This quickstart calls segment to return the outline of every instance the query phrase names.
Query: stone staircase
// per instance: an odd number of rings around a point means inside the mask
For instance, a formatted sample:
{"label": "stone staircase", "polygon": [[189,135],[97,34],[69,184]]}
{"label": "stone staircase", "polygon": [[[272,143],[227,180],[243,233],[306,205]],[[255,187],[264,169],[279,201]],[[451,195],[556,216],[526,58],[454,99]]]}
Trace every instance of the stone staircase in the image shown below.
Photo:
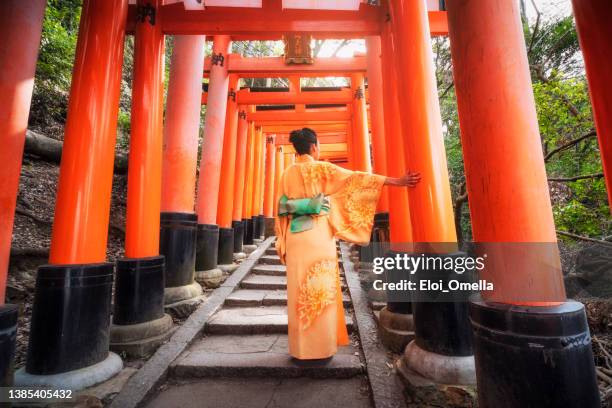
{"label": "stone staircase", "polygon": [[[278,403],[294,394],[297,384],[308,396],[292,403],[292,407],[335,407],[340,401],[339,396],[345,395],[344,405],[353,407],[370,407],[370,399],[365,381],[363,358],[356,335],[351,335],[351,345],[339,348],[337,355],[327,364],[317,367],[304,367],[296,364],[288,354],[287,319],[287,285],[286,270],[273,248],[269,248],[261,257],[232,293],[227,296],[223,305],[208,321],[200,338],[196,339],[170,366],[170,381],[176,384],[160,394],[148,405],[153,407],[162,406],[184,394],[177,389],[188,387],[190,392],[200,392],[200,387],[231,387],[239,378],[244,385],[260,384],[265,389],[273,379],[274,391],[271,396]],[[260,405],[247,395],[242,395],[239,387],[222,401],[217,398],[211,406],[266,407],[267,403]],[[353,332],[353,322],[351,302],[343,275],[341,276],[348,331]],[[210,406],[200,400],[190,402],[187,398],[179,407]]]}

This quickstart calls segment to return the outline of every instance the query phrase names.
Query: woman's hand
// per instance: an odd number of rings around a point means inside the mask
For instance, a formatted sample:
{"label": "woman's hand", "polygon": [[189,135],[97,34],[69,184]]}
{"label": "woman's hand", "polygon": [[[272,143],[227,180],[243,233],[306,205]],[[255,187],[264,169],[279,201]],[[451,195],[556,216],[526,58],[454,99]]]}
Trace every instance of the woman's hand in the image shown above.
{"label": "woman's hand", "polygon": [[400,186],[415,187],[417,183],[422,179],[420,173],[408,171],[406,174],[399,178],[387,177],[385,181],[385,185]]}

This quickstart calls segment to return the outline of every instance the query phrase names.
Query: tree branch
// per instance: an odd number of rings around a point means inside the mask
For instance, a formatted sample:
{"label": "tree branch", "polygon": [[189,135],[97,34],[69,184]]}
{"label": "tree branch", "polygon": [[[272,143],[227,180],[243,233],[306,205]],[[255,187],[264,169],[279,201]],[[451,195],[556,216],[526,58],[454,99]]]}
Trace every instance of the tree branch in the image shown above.
{"label": "tree branch", "polygon": [[332,54],[331,57],[336,57],[337,53],[345,46],[349,43],[350,40],[344,39],[336,48]]}
{"label": "tree branch", "polygon": [[541,18],[541,14],[534,0],[530,0],[537,14],[536,22],[531,36],[530,43],[529,45],[527,54],[530,55],[532,51],[536,36],[538,34]]}
{"label": "tree branch", "polygon": [[52,225],[52,221],[46,220],[27,210],[19,208],[16,208],[15,211],[16,214],[22,215],[27,217],[39,224],[46,225]]}
{"label": "tree branch", "polygon": [[547,161],[554,155],[562,151],[566,150],[584,140],[591,137],[596,136],[597,132],[593,130],[575,139],[571,140],[556,148],[550,151],[545,155],[544,160]]}
{"label": "tree branch", "polygon": [[563,231],[557,231],[555,232],[559,235],[570,237],[576,239],[590,242],[594,242],[600,244],[612,247],[612,243],[588,237],[586,237],[571,233]]}
{"label": "tree branch", "polygon": [[47,258],[49,255],[49,248],[11,248],[10,253],[10,257],[34,257]]}
{"label": "tree branch", "polygon": [[454,84],[454,82],[451,82],[444,90],[440,95],[439,97],[440,99],[444,98],[449,91],[453,88]]}
{"label": "tree branch", "polygon": [[585,179],[593,179],[605,177],[603,173],[594,173],[596,174],[582,175],[573,177],[565,178],[548,178],[548,181],[561,182],[571,182],[580,180]]}

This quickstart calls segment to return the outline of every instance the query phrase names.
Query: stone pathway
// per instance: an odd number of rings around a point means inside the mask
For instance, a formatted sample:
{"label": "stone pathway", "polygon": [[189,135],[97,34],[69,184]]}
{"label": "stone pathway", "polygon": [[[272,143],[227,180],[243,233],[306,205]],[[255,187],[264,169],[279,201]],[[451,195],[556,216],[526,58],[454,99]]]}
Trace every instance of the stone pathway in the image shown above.
{"label": "stone pathway", "polygon": [[[170,365],[167,382],[160,387],[160,392],[149,401],[147,407],[181,408],[200,407],[239,408],[289,407],[314,407],[321,408],[347,406],[352,408],[371,407],[371,399],[363,362],[363,356],[356,333],[351,334],[351,345],[342,348],[329,364],[317,368],[296,366],[287,353],[287,311],[286,272],[273,248],[269,248],[237,286],[225,299],[222,307],[208,319],[204,332]],[[351,301],[347,291],[345,279],[341,277],[343,286],[347,325],[349,333],[353,332],[353,317]]]}

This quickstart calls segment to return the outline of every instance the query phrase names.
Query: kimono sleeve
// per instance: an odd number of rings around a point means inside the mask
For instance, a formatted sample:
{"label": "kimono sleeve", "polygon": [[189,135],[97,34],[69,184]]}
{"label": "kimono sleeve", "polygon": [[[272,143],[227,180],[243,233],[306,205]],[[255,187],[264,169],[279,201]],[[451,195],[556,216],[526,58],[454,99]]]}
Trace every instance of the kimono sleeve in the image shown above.
{"label": "kimono sleeve", "polygon": [[377,206],[386,177],[379,175],[357,171],[351,171],[339,168],[327,181],[326,188],[331,204],[329,219],[336,237],[351,242],[365,245],[369,242],[375,213]]}

